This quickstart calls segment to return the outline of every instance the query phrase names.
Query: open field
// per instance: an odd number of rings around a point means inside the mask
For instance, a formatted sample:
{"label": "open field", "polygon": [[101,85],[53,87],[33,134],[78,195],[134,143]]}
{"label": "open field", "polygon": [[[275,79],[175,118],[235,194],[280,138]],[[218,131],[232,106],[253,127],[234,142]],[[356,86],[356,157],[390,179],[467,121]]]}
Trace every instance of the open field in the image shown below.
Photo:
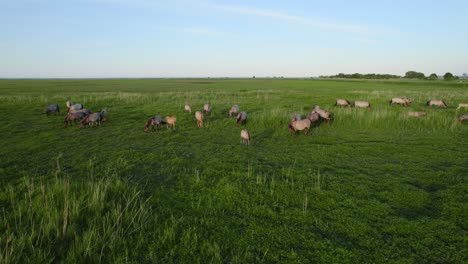
{"label": "open field", "polygon": [[[0,80],[0,257],[0,263],[103,262],[165,263],[196,262],[270,263],[466,263],[468,259],[468,125],[458,122],[455,109],[460,102],[468,103],[468,83],[415,81],[367,81],[271,79],[129,79],[125,80]],[[71,100],[97,112],[107,107],[110,119],[99,127],[78,128],[76,124],[63,129],[66,100]],[[313,129],[309,135],[289,136],[287,126],[294,113],[308,114],[315,104],[334,113],[335,121]],[[164,129],[150,133],[142,132],[146,120],[156,114],[177,116],[176,131]],[[213,104],[213,114],[205,119],[205,129],[197,128],[194,115],[182,112],[186,101],[196,110],[201,110],[204,103]],[[337,108],[333,106],[337,98],[371,101],[372,110]],[[226,114],[234,103],[248,113],[248,124],[238,127]],[[405,96],[413,100],[412,107],[389,106],[390,98]],[[240,145],[239,132],[246,127],[252,134],[253,144],[249,147]],[[42,112],[51,102],[61,106],[61,115],[46,117]],[[425,104],[428,99],[442,99],[450,106],[446,109],[427,108]],[[424,118],[409,118],[405,113],[411,110],[428,112]]]}

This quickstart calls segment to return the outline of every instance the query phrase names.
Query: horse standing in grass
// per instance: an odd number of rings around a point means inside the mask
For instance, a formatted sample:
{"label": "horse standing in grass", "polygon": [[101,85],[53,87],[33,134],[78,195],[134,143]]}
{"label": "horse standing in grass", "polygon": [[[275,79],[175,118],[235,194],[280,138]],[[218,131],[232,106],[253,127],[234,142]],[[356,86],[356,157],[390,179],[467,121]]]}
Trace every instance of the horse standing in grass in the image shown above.
{"label": "horse standing in grass", "polygon": [[69,112],[67,114],[64,120],[64,127],[67,127],[69,123],[70,122],[74,122],[79,121],[86,117],[88,114],[89,116],[89,110],[87,109],[82,109],[81,111]]}
{"label": "horse standing in grass", "polygon": [[203,127],[203,118],[204,120],[203,114],[199,111],[198,110],[195,114],[195,115],[197,122],[197,126],[199,127]]}
{"label": "horse standing in grass", "polygon": [[59,106],[56,104],[53,104],[49,105],[45,110],[44,112],[48,117],[52,112],[56,114],[61,112],[60,111]]}
{"label": "horse standing in grass", "polygon": [[308,117],[307,115],[307,120],[308,118],[311,122],[312,123],[319,123],[321,120],[319,113],[315,113],[317,112],[313,113],[311,113]]}
{"label": "horse standing in grass", "polygon": [[297,131],[301,131],[304,130],[304,134],[307,135],[310,129],[311,123],[312,122],[308,119],[303,119],[305,120],[300,120],[291,122],[289,125],[289,132],[291,136],[294,132],[294,135]]}
{"label": "horse standing in grass", "polygon": [[207,104],[205,104],[203,108],[206,115],[210,115],[212,110],[212,109],[211,105]]}
{"label": "horse standing in grass", "polygon": [[171,128],[175,130],[175,124],[177,119],[176,116],[170,116],[172,117],[166,116],[165,120],[166,120],[167,127],[168,129]]}
{"label": "horse standing in grass", "polygon": [[244,145],[244,144],[249,145],[251,144],[251,136],[249,132],[250,131],[248,131],[244,129],[243,131],[242,129],[240,134],[241,140],[241,144]]}
{"label": "horse standing in grass", "polygon": [[76,110],[80,110],[83,109],[83,105],[78,103],[77,104],[73,104],[71,101],[67,101],[66,104],[66,105],[68,109],[68,111]]}
{"label": "horse standing in grass", "polygon": [[337,99],[336,104],[335,102],[335,106],[340,106],[351,107],[351,103],[348,100],[344,99]]}
{"label": "horse standing in grass", "polygon": [[431,101],[427,101],[426,105],[431,107],[434,106],[445,108],[447,108],[448,107],[446,103],[444,101],[440,100],[429,100]]}
{"label": "horse standing in grass", "polygon": [[101,112],[97,112],[88,115],[81,120],[80,124],[80,128],[82,128],[87,125],[91,125],[96,124],[100,126],[102,119]]}
{"label": "horse standing in grass", "polygon": [[310,114],[317,113],[318,113],[323,120],[330,121],[332,119],[331,116],[330,112],[326,111],[328,110],[320,109],[320,108],[317,104],[313,109],[312,113]]}
{"label": "horse standing in grass", "polygon": [[353,102],[351,106],[357,108],[368,108],[370,111],[371,107],[371,104],[369,102],[365,101],[357,101]]}
{"label": "horse standing in grass", "polygon": [[186,104],[184,108],[184,111],[191,113],[192,111],[191,106],[187,104]]}
{"label": "horse standing in grass", "polygon": [[239,106],[237,105],[233,105],[229,111],[229,117],[232,117],[233,114],[238,114],[239,110]]}
{"label": "horse standing in grass", "polygon": [[236,121],[237,127],[240,124],[245,124],[246,120],[247,120],[247,116],[246,112],[240,112],[237,116]]}
{"label": "horse standing in grass", "polygon": [[147,121],[145,125],[144,130],[146,133],[151,127],[152,131],[154,131],[160,128],[161,124],[163,124],[165,123],[160,115],[155,115],[157,116],[152,117],[149,119]]}
{"label": "horse standing in grass", "polygon": [[403,106],[410,106],[411,100],[408,98],[393,98],[390,100],[390,104],[392,105],[397,104]]}

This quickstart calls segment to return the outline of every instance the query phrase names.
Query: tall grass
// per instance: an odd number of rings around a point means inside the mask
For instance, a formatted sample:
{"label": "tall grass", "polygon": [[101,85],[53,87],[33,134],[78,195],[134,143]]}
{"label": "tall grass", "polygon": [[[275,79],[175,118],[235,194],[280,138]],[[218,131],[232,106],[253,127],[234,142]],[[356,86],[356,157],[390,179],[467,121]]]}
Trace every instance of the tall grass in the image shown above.
{"label": "tall grass", "polygon": [[29,262],[42,263],[61,262],[74,263],[88,260],[94,262],[112,262],[130,257],[133,254],[126,249],[133,244],[133,237],[141,231],[148,217],[154,216],[148,202],[137,188],[132,186],[118,178],[115,173],[96,178],[75,179],[61,171],[59,163],[53,175],[46,175],[37,179],[26,177],[22,178],[17,185],[10,184],[0,193],[2,208],[2,214],[0,218],[1,233],[0,240],[0,263],[24,263]]}

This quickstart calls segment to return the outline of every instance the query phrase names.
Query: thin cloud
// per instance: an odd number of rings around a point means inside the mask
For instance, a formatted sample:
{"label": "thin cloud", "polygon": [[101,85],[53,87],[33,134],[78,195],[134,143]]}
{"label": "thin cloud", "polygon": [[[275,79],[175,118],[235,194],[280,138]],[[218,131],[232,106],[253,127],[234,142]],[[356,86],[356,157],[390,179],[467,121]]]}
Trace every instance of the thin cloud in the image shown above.
{"label": "thin cloud", "polygon": [[362,26],[327,22],[319,20],[301,16],[292,15],[272,10],[255,8],[242,6],[225,5],[215,4],[210,4],[209,7],[215,9],[237,14],[248,15],[260,17],[264,17],[287,22],[292,23],[299,24],[315,28],[331,30],[353,33],[362,34],[368,33],[368,29]]}

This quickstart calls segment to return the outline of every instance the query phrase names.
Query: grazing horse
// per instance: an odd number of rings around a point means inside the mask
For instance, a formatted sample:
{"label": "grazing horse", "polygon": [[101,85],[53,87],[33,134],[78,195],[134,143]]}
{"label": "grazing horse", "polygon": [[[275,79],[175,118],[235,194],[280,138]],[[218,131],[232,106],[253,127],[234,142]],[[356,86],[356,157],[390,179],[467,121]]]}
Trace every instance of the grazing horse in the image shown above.
{"label": "grazing horse", "polygon": [[431,107],[434,106],[446,108],[448,107],[446,103],[444,101],[440,100],[430,100],[429,102],[428,100],[426,104]]}
{"label": "grazing horse", "polygon": [[177,119],[176,116],[170,116],[172,117],[166,116],[165,118],[167,126],[168,129],[172,127],[172,129],[176,130],[175,129],[175,123]]}
{"label": "grazing horse", "polygon": [[289,125],[289,132],[291,136],[295,132],[304,130],[304,134],[307,135],[311,125],[311,121],[308,119],[303,119],[305,120],[300,120],[291,122]]}
{"label": "grazing horse", "polygon": [[237,116],[236,121],[237,127],[240,124],[245,124],[247,117],[247,116],[246,112],[240,112]]}
{"label": "grazing horse", "polygon": [[322,119],[327,120],[325,121],[330,121],[332,119],[330,114],[331,113],[326,110],[320,109],[320,108],[317,104],[313,109],[313,110],[311,114],[316,113],[318,113]]}
{"label": "grazing horse", "polygon": [[392,105],[397,104],[403,106],[410,106],[411,100],[408,98],[392,98],[389,103]]}
{"label": "grazing horse", "polygon": [[79,104],[74,104],[70,101],[68,101],[67,100],[66,105],[69,111],[75,110],[79,110],[83,109],[83,105],[78,103]]}
{"label": "grazing horse", "polygon": [[191,106],[187,104],[186,104],[184,108],[184,111],[191,113],[192,111]]}
{"label": "grazing horse", "polygon": [[315,112],[316,113],[313,113],[308,116],[307,115],[307,120],[308,118],[311,122],[312,123],[317,123],[321,121],[320,118],[320,117],[319,113]]}
{"label": "grazing horse", "polygon": [[459,121],[462,122],[468,121],[468,114],[465,114],[459,117]]}
{"label": "grazing horse", "polygon": [[60,113],[59,106],[56,104],[53,104],[49,105],[45,110],[44,112],[48,117],[53,111],[55,114]]}
{"label": "grazing horse", "polygon": [[457,113],[461,108],[466,108],[464,109],[468,108],[468,103],[460,103],[456,109]]}
{"label": "grazing horse", "polygon": [[239,106],[237,105],[233,105],[229,111],[229,117],[232,117],[232,114],[238,114],[239,110]]}
{"label": "grazing horse", "polygon": [[368,108],[370,111],[371,107],[371,106],[369,102],[365,101],[356,101],[354,102],[353,102],[351,106],[353,107],[360,108]]}
{"label": "grazing horse", "polygon": [[426,115],[426,112],[422,111],[411,111],[407,113],[408,116],[415,117],[422,117]]}
{"label": "grazing horse", "polygon": [[87,111],[80,111],[72,112],[68,112],[67,115],[64,120],[64,127],[67,127],[69,122],[73,121],[75,122],[81,120],[89,114],[89,110],[86,109],[82,109],[88,111],[88,113],[85,112]]}
{"label": "grazing horse", "polygon": [[244,145],[244,143],[248,145],[252,144],[251,143],[251,136],[249,132],[249,131],[244,129],[243,131],[242,129],[240,134],[241,140],[241,144]]}
{"label": "grazing horse", "polygon": [[205,113],[205,114],[210,115],[212,110],[212,109],[211,105],[207,104],[205,104],[203,108]]}
{"label": "grazing horse", "polygon": [[195,115],[197,122],[197,126],[199,127],[203,127],[203,118],[204,120],[203,114],[199,111],[198,110],[195,114]]}
{"label": "grazing horse", "polygon": [[345,99],[337,99],[337,102],[336,100],[335,106],[342,106],[351,107],[351,103],[347,100]]}
{"label": "grazing horse", "polygon": [[96,124],[100,126],[102,119],[101,112],[97,112],[88,115],[81,120],[80,124],[80,128],[82,128],[87,125],[89,125]]}
{"label": "grazing horse", "polygon": [[153,131],[160,128],[161,124],[165,123],[162,119],[160,115],[157,115],[153,117],[149,118],[145,125],[144,130],[146,133],[151,127],[152,131]]}

